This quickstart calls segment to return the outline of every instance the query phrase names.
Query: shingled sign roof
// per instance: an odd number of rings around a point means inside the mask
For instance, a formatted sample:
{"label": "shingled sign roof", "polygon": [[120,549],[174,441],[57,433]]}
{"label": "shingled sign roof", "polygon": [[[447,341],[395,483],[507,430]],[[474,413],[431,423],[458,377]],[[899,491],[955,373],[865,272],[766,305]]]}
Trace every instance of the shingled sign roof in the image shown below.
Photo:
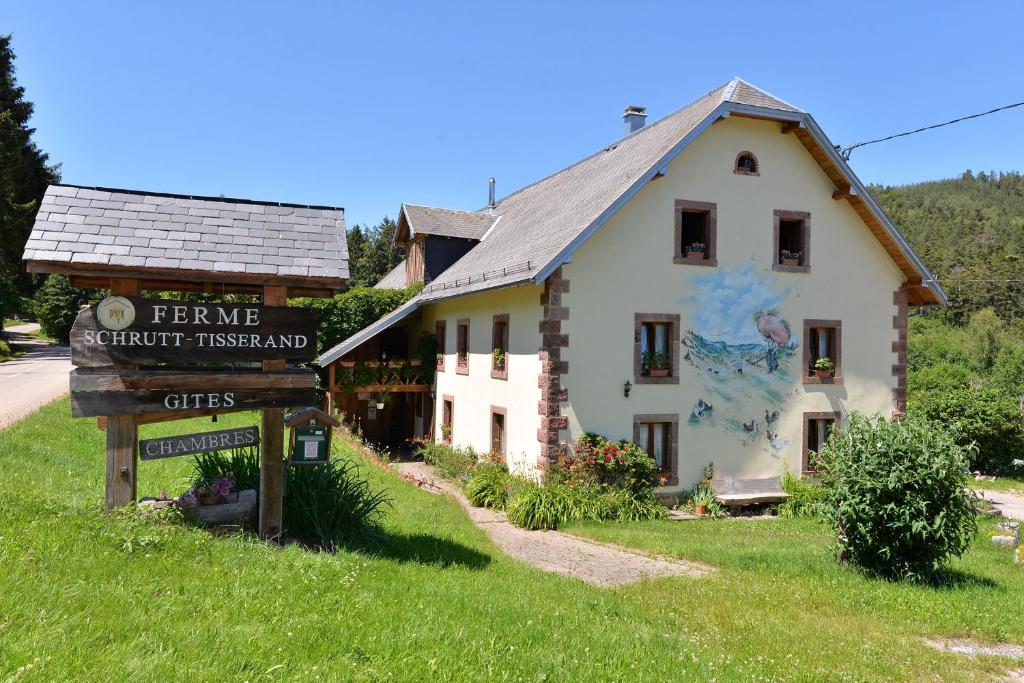
{"label": "shingled sign roof", "polygon": [[[788,125],[834,183],[848,190],[853,206],[909,280],[912,303],[945,303],[946,297],[940,286],[877,204],[810,115],[736,77],[675,112],[620,139],[588,157],[501,199],[493,209],[483,209],[475,214],[497,219],[478,244],[430,283],[409,303],[418,305],[493,289],[528,284],[540,285],[556,268],[569,261],[576,249],[654,177],[667,170],[668,164],[716,120],[733,115],[776,121]],[[400,319],[392,315],[382,319],[324,354],[318,361],[327,364]],[[408,316],[417,306],[409,305],[401,310]]]}
{"label": "shingled sign roof", "polygon": [[349,275],[343,208],[316,206],[87,187],[51,184],[44,195],[24,255],[30,270],[114,277],[144,271],[203,282],[245,282],[331,289],[342,288]]}

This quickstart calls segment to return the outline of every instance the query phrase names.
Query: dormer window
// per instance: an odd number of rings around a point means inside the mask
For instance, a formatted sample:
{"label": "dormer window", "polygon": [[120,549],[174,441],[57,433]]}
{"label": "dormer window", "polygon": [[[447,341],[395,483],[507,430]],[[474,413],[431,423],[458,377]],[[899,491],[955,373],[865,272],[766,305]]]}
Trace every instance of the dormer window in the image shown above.
{"label": "dormer window", "polygon": [[754,154],[748,151],[744,151],[739,153],[736,159],[734,169],[734,174],[745,175],[751,175],[755,176],[759,175],[759,167],[757,159]]}

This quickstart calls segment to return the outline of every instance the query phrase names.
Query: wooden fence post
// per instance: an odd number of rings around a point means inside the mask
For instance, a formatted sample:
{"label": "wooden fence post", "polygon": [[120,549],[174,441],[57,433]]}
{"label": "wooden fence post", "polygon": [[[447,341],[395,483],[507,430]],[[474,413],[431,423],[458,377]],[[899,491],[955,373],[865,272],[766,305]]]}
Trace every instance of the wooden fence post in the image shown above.
{"label": "wooden fence post", "polygon": [[[134,416],[107,416],[106,457],[105,510],[109,511],[129,504],[136,499],[137,491],[137,459],[136,455],[137,427]],[[116,278],[111,280],[111,295],[118,296],[137,297],[139,293],[139,279]]]}
{"label": "wooden fence post", "polygon": [[[280,408],[268,408],[262,410],[262,427],[260,457],[259,525],[258,532],[261,539],[268,540],[278,539],[282,531],[283,484],[284,480],[283,449],[283,418],[284,410]],[[264,306],[286,306],[287,287],[266,285],[264,288],[263,301]],[[263,361],[263,371],[276,371],[283,370],[286,364],[284,360]]]}

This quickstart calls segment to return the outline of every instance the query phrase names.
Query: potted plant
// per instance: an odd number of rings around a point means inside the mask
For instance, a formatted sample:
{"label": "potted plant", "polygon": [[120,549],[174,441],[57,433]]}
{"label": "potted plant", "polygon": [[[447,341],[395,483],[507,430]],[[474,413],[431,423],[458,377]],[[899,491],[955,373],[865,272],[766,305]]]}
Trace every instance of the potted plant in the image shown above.
{"label": "potted plant", "polygon": [[686,246],[686,257],[693,259],[705,259],[706,245],[703,243],[695,242]]}
{"label": "potted plant", "polygon": [[783,249],[780,252],[780,264],[788,266],[799,266],[802,258],[802,252],[798,251],[790,251]]}
{"label": "potted plant", "polygon": [[814,376],[819,378],[828,377],[832,377],[834,374],[834,362],[828,357],[821,357],[814,362],[813,367]]}
{"label": "potted plant", "polygon": [[642,363],[647,375],[651,377],[665,377],[669,376],[671,371],[669,355],[664,352],[644,352],[642,355]]}
{"label": "potted plant", "polygon": [[376,407],[378,410],[382,410],[387,402],[390,398],[390,391],[387,389],[379,393],[376,399]]}
{"label": "potted plant", "polygon": [[444,361],[444,354],[442,353],[437,353],[436,356],[436,364],[439,366],[443,365]]}
{"label": "potted plant", "polygon": [[442,424],[441,427],[442,440],[446,443],[451,443],[452,429],[450,424]]}
{"label": "potted plant", "polygon": [[505,365],[506,358],[504,350],[499,347],[495,347],[492,352],[493,359],[494,363],[494,367],[499,370],[503,370]]}
{"label": "potted plant", "polygon": [[695,514],[701,516],[706,515],[708,506],[712,504],[716,501],[716,495],[713,489],[709,486],[702,484],[697,488],[692,497],[691,500]]}

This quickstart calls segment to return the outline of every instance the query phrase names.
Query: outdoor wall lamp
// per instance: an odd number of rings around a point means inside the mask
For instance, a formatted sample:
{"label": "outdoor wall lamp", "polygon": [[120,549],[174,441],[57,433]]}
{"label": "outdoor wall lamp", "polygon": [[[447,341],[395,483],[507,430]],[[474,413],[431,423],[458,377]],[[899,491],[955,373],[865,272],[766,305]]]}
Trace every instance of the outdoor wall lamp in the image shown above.
{"label": "outdoor wall lamp", "polygon": [[623,387],[624,393],[624,398],[629,398],[632,386],[631,382],[627,379],[624,383]]}

